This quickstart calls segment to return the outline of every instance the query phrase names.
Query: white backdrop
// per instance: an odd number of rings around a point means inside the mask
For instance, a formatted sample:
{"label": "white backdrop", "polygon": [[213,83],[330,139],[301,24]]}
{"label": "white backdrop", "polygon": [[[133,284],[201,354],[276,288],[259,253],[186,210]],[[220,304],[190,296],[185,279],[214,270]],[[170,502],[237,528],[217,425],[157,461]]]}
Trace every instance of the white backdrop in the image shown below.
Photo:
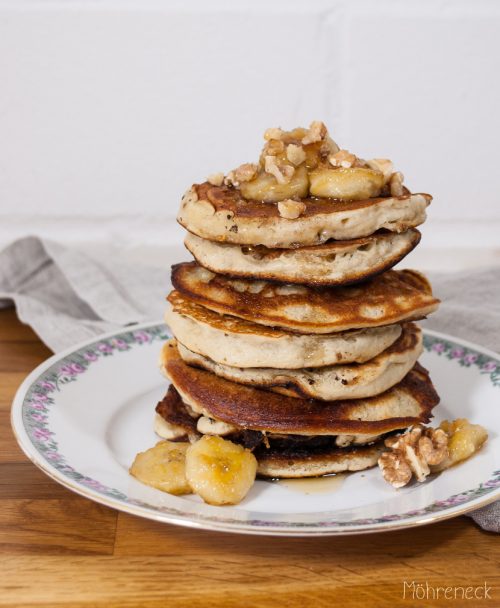
{"label": "white backdrop", "polygon": [[64,241],[108,241],[131,246],[179,243],[182,235],[172,222],[182,193],[192,183],[217,170],[228,170],[257,156],[263,131],[270,126],[292,127],[318,118],[326,121],[335,140],[363,157],[382,156],[392,158],[411,189],[435,195],[421,250],[465,248],[497,253],[500,248],[500,217],[498,153],[500,133],[500,3],[493,0],[437,2],[433,0],[216,0],[54,1],[0,0],[0,245],[22,234],[39,233]]}

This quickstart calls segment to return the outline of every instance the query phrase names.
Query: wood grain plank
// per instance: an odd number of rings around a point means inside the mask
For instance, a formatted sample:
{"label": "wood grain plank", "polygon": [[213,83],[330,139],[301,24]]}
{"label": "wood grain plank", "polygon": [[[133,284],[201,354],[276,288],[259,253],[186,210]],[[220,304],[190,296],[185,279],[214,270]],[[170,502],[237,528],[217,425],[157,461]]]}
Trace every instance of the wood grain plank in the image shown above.
{"label": "wood grain plank", "polygon": [[23,323],[17,317],[16,309],[12,306],[4,309],[0,309],[0,342],[39,342],[39,338],[30,326]]}
{"label": "wood grain plank", "polygon": [[[19,386],[28,374],[24,372],[8,372],[0,371],[0,411],[9,411],[15,394]],[[4,362],[0,362],[0,369],[3,363]]]}
{"label": "wood grain plank", "polygon": [[10,421],[10,414],[12,402],[17,389],[26,376],[24,372],[0,372],[0,463],[13,462],[26,462],[26,458],[18,446],[12,431]]}
{"label": "wood grain plank", "polygon": [[[116,527],[116,513],[112,510],[79,497],[75,497],[67,491],[65,498],[41,499],[2,499],[0,503],[2,514],[0,524],[0,551],[11,556],[18,554],[42,555],[55,554],[85,554],[108,555],[112,554]],[[54,493],[57,495],[60,491],[56,489]]]}
{"label": "wood grain plank", "polygon": [[[413,556],[418,559],[431,553],[436,556],[435,561],[442,560],[443,556],[457,557],[464,555],[479,559],[473,554],[485,552],[488,560],[498,566],[500,561],[500,543],[493,545],[498,536],[481,530],[465,517],[456,518],[426,527],[371,535],[315,538],[274,538],[254,536],[242,537],[236,534],[224,534],[162,524],[121,513],[118,518],[115,549],[115,555],[120,556],[170,555],[177,547],[182,546],[184,555],[212,555],[214,546],[223,541],[225,553],[231,555],[243,554],[259,558],[263,555],[286,559],[291,555],[301,555],[305,558],[322,561],[343,556],[348,560],[361,564],[388,557],[404,560]],[[357,570],[355,563],[352,570]]]}
{"label": "wood grain plank", "polygon": [[25,458],[24,462],[16,463],[4,463],[0,464],[0,506],[2,500],[9,499],[35,499],[74,498],[75,494],[53,480]]}
{"label": "wood grain plank", "polygon": [[[32,588],[38,589],[37,604],[62,605],[70,597],[74,603],[97,605],[152,605],[156,602],[169,602],[176,606],[200,605],[207,606],[287,606],[293,608],[308,606],[331,606],[334,598],[341,599],[341,606],[395,606],[402,598],[403,580],[389,568],[375,580],[366,579],[360,584],[349,571],[338,568],[327,573],[314,571],[292,563],[283,567],[263,554],[260,560],[243,560],[237,564],[225,560],[225,542],[219,542],[212,550],[212,564],[192,558],[186,560],[179,546],[176,554],[167,557],[117,558],[96,557],[92,559],[69,556],[65,558],[49,556],[36,562],[32,556],[13,557],[3,571],[13,588],[4,590],[0,605],[16,602],[20,605],[33,600]],[[469,570],[457,572],[443,580],[442,576],[429,573],[419,580],[427,581],[430,585],[482,585],[486,576],[494,597],[498,597],[500,579],[498,574],[490,577],[483,573],[473,573]],[[414,579],[418,576],[408,568],[403,575]]]}
{"label": "wood grain plank", "polygon": [[23,463],[27,462],[26,457],[19,447],[15,439],[11,428],[10,417],[10,412],[0,412],[0,464],[5,463]]}
{"label": "wood grain plank", "polygon": [[28,373],[53,354],[45,345],[40,342],[0,342],[0,356],[1,366],[0,370],[4,372],[23,372]]}

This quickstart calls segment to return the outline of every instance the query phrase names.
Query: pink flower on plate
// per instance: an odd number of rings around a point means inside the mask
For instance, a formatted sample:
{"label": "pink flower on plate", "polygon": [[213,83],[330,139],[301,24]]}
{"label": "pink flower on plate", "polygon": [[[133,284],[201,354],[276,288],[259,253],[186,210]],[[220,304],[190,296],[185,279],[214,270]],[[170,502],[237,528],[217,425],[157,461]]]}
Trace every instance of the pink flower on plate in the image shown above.
{"label": "pink flower on plate", "polygon": [[101,483],[95,480],[88,478],[84,479],[86,480],[82,480],[84,484],[95,489],[100,489],[103,487]]}
{"label": "pink flower on plate", "polygon": [[133,333],[135,340],[139,343],[146,343],[150,341],[150,337],[146,332],[142,331],[138,331]]}
{"label": "pink flower on plate", "polygon": [[468,354],[463,359],[465,364],[470,365],[474,363],[475,363],[478,358],[478,355],[476,354]]}
{"label": "pink flower on plate", "polygon": [[444,344],[440,342],[433,343],[432,350],[438,353],[442,353],[445,349],[445,345]]}
{"label": "pink flower on plate", "polygon": [[86,351],[83,356],[86,360],[92,362],[97,360],[98,359],[98,355],[97,355],[91,351]]}
{"label": "pink flower on plate", "polygon": [[38,401],[44,402],[48,401],[48,397],[46,395],[38,393],[34,394],[32,397]]}
{"label": "pink flower on plate", "polygon": [[497,368],[497,364],[496,362],[491,360],[492,361],[489,361],[482,366],[482,370],[489,372],[495,371]]}
{"label": "pink flower on plate", "polygon": [[464,354],[464,350],[461,348],[456,348],[451,351],[451,357],[454,358],[461,358]]}
{"label": "pink flower on plate", "polygon": [[46,451],[45,454],[48,459],[53,460],[59,460],[61,459],[61,455],[58,453],[54,451]]}
{"label": "pink flower on plate", "polygon": [[39,427],[34,429],[34,434],[35,438],[40,440],[41,441],[47,441],[53,433],[45,429]]}
{"label": "pink flower on plate", "polygon": [[42,415],[38,413],[32,413],[31,416],[31,418],[39,422],[43,422],[47,420],[47,416]]}
{"label": "pink flower on plate", "polygon": [[73,370],[72,365],[72,364],[68,364],[61,366],[59,369],[59,374],[63,376],[73,376],[77,373]]}
{"label": "pink flower on plate", "polygon": [[127,343],[122,339],[118,338],[114,338],[110,340],[111,344],[119,350],[127,350],[129,347]]}
{"label": "pink flower on plate", "polygon": [[112,348],[109,344],[102,342],[104,343],[100,343],[97,347],[100,352],[105,353],[111,353],[113,349]]}
{"label": "pink flower on plate", "polygon": [[43,381],[39,383],[39,387],[48,391],[54,391],[56,387],[54,386],[56,385],[51,382],[47,381]]}
{"label": "pink flower on plate", "polygon": [[47,410],[46,404],[34,401],[32,402],[31,403],[31,407],[38,410],[45,411]]}
{"label": "pink flower on plate", "polygon": [[72,363],[71,362],[70,367],[75,374],[77,374],[85,372],[85,367],[78,363]]}

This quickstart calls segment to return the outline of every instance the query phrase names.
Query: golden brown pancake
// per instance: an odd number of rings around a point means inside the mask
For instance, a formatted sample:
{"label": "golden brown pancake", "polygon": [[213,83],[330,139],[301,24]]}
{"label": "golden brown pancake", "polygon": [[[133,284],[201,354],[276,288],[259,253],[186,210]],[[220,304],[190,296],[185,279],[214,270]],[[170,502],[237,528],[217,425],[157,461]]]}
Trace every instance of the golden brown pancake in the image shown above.
{"label": "golden brown pancake", "polygon": [[280,216],[277,204],[244,199],[238,189],[226,186],[217,187],[206,183],[194,186],[184,195],[178,217],[179,223],[189,231],[203,238],[215,241],[247,245],[264,245],[268,247],[289,248],[321,244],[331,239],[340,240],[353,239],[370,235],[382,228],[399,233],[425,222],[426,208],[433,198],[427,194],[412,194],[407,191],[401,196],[395,197],[388,196],[357,201],[346,201],[314,197],[302,199],[305,206],[305,212],[297,219],[288,219]]}
{"label": "golden brown pancake", "polygon": [[[401,381],[414,365],[422,351],[422,332],[414,323],[404,325],[402,336],[387,349],[366,363],[328,366],[295,370],[268,368],[239,368],[217,363],[184,347],[181,342],[177,342],[180,355],[187,364],[199,367],[231,381],[259,388],[265,388],[286,395],[299,398],[312,398],[324,400],[351,399],[370,397],[382,393]],[[168,343],[163,346],[163,353],[168,353]]]}
{"label": "golden brown pancake", "polygon": [[185,245],[200,265],[214,272],[238,278],[249,278],[310,285],[347,285],[365,280],[389,269],[403,259],[420,241],[421,236],[418,230],[410,229],[400,233],[381,231],[366,237],[342,241],[329,241],[325,244],[293,249],[283,249],[222,243],[206,240],[189,232],[185,239]]}
{"label": "golden brown pancake", "polygon": [[[246,429],[211,419],[193,411],[188,405],[183,402],[178,392],[173,385],[170,385],[164,398],[156,405],[156,413],[167,426],[156,430],[159,435],[168,439],[172,439],[172,428],[175,432],[175,439],[193,441],[205,434],[222,436],[241,444],[250,449],[254,449],[263,443],[267,447],[272,446],[277,449],[286,449],[292,447],[299,449],[309,449],[322,447],[347,447],[353,445],[363,445],[374,442],[380,439],[382,435],[323,435],[319,436],[284,434],[276,434]],[[166,429],[168,437],[163,434]]]}
{"label": "golden brown pancake", "polygon": [[233,316],[216,313],[184,297],[178,291],[173,291],[168,297],[165,319],[174,334],[182,344],[194,352],[207,357],[216,362],[235,367],[270,367],[290,369],[309,367],[318,367],[335,364],[368,361],[390,346],[401,335],[401,326],[398,324],[326,334],[300,334],[255,323]]}
{"label": "golden brown pancake", "polygon": [[170,380],[186,404],[195,411],[204,415],[242,428],[284,434],[318,435],[357,434],[380,434],[430,420],[433,407],[440,401],[430,379],[428,372],[417,363],[404,379],[394,387],[375,397],[346,401],[324,401],[300,399],[284,396],[268,391],[242,385],[221,378],[209,372],[188,366],[181,358],[175,344],[171,342],[164,359],[165,370]]}
{"label": "golden brown pancake", "polygon": [[419,319],[436,310],[439,302],[432,294],[431,286],[423,275],[413,270],[389,271],[364,283],[355,286],[314,288],[301,285],[279,285],[265,281],[237,280],[213,273],[193,262],[172,266],[172,283],[177,290],[187,298],[213,311],[238,317],[263,325],[286,328],[302,334],[323,334],[367,327],[383,326],[409,320]]}
{"label": "golden brown pancake", "polygon": [[345,448],[328,447],[312,449],[298,449],[294,447],[282,449],[259,447],[255,453],[258,463],[257,474],[262,477],[279,478],[298,478],[313,477],[350,471],[358,471],[365,470],[376,465],[379,458],[384,449],[384,441],[379,441],[370,445],[352,446]]}
{"label": "golden brown pancake", "polygon": [[[261,432],[235,428],[232,433],[225,436],[232,441],[243,445],[252,450],[258,461],[258,472],[261,477],[272,477],[293,478],[315,476],[346,471],[359,471],[375,465],[379,456],[383,449],[383,442],[380,437],[324,436],[275,435]],[[196,428],[196,419],[190,414],[175,388],[171,385],[163,399],[157,405],[156,412],[166,424],[181,430],[182,434],[173,439],[179,441],[196,441],[201,435]],[[167,437],[172,441],[172,435]]]}

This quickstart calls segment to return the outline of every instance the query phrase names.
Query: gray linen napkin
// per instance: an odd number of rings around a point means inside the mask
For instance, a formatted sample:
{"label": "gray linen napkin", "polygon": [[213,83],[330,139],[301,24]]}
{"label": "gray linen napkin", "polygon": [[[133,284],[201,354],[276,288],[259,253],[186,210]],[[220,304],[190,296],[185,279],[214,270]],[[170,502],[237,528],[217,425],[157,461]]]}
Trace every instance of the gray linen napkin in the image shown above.
{"label": "gray linen napkin", "polygon": [[[0,253],[0,305],[8,305],[13,301],[20,319],[31,326],[43,341],[56,352],[84,340],[127,325],[162,318],[164,307],[164,298],[170,287],[169,265],[179,259],[165,260],[165,267],[161,268],[122,262],[118,255],[97,259],[91,255],[34,237],[27,237],[14,242]],[[449,274],[433,274],[431,278],[435,294],[443,301],[440,310],[423,323],[426,327],[452,334],[482,345],[496,352],[500,352],[500,267]],[[472,518],[485,530],[500,532],[500,501],[471,513]]]}

